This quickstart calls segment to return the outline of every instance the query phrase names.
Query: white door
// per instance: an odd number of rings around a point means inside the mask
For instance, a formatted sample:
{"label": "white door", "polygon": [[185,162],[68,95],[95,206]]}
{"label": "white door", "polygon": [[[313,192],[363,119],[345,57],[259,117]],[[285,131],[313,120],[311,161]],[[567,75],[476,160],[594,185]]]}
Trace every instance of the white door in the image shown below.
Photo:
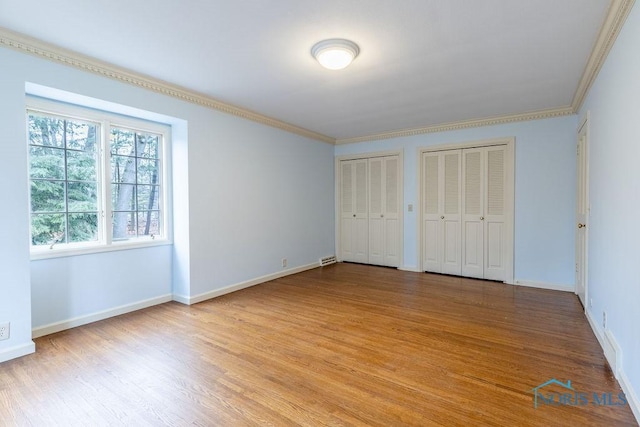
{"label": "white door", "polygon": [[364,263],[368,262],[368,218],[367,195],[367,159],[362,159],[341,162],[341,230],[340,234],[341,242],[341,257],[343,261],[360,262]]}
{"label": "white door", "polygon": [[587,289],[587,235],[588,203],[588,124],[585,122],[579,131],[578,137],[577,154],[577,200],[576,219],[577,223],[576,238],[576,292],[583,306],[586,307]]}
{"label": "white door", "polygon": [[507,232],[506,227],[505,185],[507,181],[506,170],[506,146],[486,147],[485,165],[486,171],[486,177],[484,221],[484,238],[485,242],[484,261],[484,279],[504,281],[506,276],[506,263],[507,259],[506,236]]}
{"label": "white door", "polygon": [[441,223],[442,219],[440,198],[440,154],[437,152],[425,152],[422,158],[422,186],[423,190],[422,205],[422,211],[423,271],[442,273],[441,264]]}
{"label": "white door", "polygon": [[460,232],[461,204],[461,154],[460,149],[440,152],[424,153],[422,161],[423,169],[423,213],[422,217],[423,225],[423,269],[427,271],[448,274],[461,274],[461,236]]}
{"label": "white door", "polygon": [[368,159],[369,175],[369,263],[380,265],[397,267],[399,263],[399,191],[399,156],[387,156]]}
{"label": "white door", "polygon": [[394,267],[398,267],[400,262],[400,244],[401,238],[400,215],[401,211],[400,198],[400,161],[399,156],[389,156],[383,158],[383,178],[384,190],[383,194],[384,242],[384,256],[383,265]]}
{"label": "white door", "polygon": [[463,176],[462,227],[462,276],[484,278],[484,197],[483,190],[485,186],[484,166],[483,157],[484,149],[463,149]]}

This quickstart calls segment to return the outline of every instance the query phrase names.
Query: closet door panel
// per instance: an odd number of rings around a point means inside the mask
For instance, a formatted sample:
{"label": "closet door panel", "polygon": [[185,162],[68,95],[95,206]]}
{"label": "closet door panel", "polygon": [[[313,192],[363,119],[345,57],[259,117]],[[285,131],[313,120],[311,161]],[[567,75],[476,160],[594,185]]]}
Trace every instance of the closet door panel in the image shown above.
{"label": "closet door panel", "polygon": [[454,151],[446,151],[441,154],[443,167],[444,167],[442,191],[443,196],[442,211],[441,217],[442,221],[442,272],[446,274],[452,274],[457,275],[461,274],[461,235],[460,231],[461,225],[461,153],[458,149]]}
{"label": "closet door panel", "polygon": [[368,159],[369,197],[369,263],[380,265],[384,265],[385,243],[385,235],[384,212],[383,199],[385,191],[383,183],[383,168],[384,164],[382,158]]}
{"label": "closet door panel", "polygon": [[355,160],[355,211],[356,219],[354,227],[354,262],[368,263],[368,237],[369,233],[368,226],[367,174],[367,159]]}
{"label": "closet door panel", "polygon": [[383,217],[384,227],[384,256],[383,265],[394,267],[398,267],[400,262],[400,249],[399,245],[400,239],[400,193],[401,189],[399,185],[400,181],[400,162],[398,156],[390,156],[383,158],[383,177],[384,189],[383,193],[384,209]]}
{"label": "closet door panel", "polygon": [[423,169],[422,174],[423,179],[422,186],[422,208],[423,258],[422,266],[424,271],[441,273],[441,253],[442,227],[440,177],[440,157],[439,153],[430,153],[423,153],[422,164]]}
{"label": "closet door panel", "polygon": [[463,154],[463,197],[462,203],[463,207],[462,244],[463,248],[462,255],[462,266],[461,271],[463,276],[484,278],[484,197],[483,192],[484,184],[483,149],[464,149]]}
{"label": "closet door panel", "polygon": [[496,147],[490,147],[486,149],[486,185],[485,242],[485,269],[484,278],[503,281],[506,275],[506,246],[505,241],[506,237],[505,228],[505,190],[506,174],[505,159],[506,149],[503,145]]}

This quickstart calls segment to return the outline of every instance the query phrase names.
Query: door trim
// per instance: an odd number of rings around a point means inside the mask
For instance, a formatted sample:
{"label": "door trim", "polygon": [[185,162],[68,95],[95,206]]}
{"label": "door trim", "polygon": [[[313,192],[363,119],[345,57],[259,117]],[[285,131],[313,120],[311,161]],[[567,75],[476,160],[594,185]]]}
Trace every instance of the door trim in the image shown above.
{"label": "door trim", "polygon": [[417,225],[416,229],[418,234],[416,251],[418,258],[417,262],[419,271],[423,271],[423,256],[422,252],[423,244],[422,215],[422,195],[423,169],[422,158],[423,153],[431,152],[473,148],[481,148],[502,145],[506,145],[505,158],[506,162],[505,166],[506,170],[507,182],[505,182],[505,199],[506,219],[505,224],[506,230],[507,251],[505,263],[505,278],[504,283],[510,284],[514,284],[514,253],[515,249],[514,232],[515,202],[515,137],[504,137],[491,139],[465,142],[466,143],[451,143],[425,147],[419,147],[417,155],[418,170],[417,177],[417,192],[416,205],[417,213],[416,217]]}
{"label": "door trim", "polygon": [[342,262],[341,251],[341,240],[340,238],[342,230],[341,211],[341,184],[340,161],[374,158],[392,156],[398,156],[399,204],[400,208],[399,217],[399,250],[398,269],[404,269],[404,216],[405,212],[404,199],[404,152],[401,148],[400,150],[370,152],[346,155],[336,156],[334,160],[334,177],[335,187],[334,191],[335,197],[335,243],[336,257],[338,262]]}

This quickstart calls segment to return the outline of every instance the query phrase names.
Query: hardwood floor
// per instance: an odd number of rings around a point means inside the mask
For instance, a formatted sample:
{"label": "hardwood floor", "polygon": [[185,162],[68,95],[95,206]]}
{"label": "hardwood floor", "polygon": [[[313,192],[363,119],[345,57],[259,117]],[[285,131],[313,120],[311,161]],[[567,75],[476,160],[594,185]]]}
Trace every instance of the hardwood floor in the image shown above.
{"label": "hardwood floor", "polygon": [[[353,425],[391,426],[412,425],[567,425],[637,425],[628,406],[593,405],[591,394],[612,393],[614,403],[621,390],[605,362],[602,351],[588,325],[575,294],[533,289],[489,282],[341,263],[273,281],[192,306],[169,303],[37,339],[37,354],[0,364],[0,426],[130,425],[134,426]],[[570,380],[575,393],[586,393],[588,405],[541,404],[535,409],[532,389],[552,378],[564,382]],[[559,385],[545,387],[544,394],[566,392]]]}

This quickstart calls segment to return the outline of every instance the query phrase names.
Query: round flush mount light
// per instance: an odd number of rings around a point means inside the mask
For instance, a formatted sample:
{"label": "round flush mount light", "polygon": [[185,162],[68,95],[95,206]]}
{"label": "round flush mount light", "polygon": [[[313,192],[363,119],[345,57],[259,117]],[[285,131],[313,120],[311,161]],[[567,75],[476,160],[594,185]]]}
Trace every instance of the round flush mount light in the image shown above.
{"label": "round flush mount light", "polygon": [[322,66],[331,70],[339,70],[346,67],[356,58],[359,53],[359,48],[354,42],[343,39],[329,39],[318,42],[311,48],[311,53]]}

